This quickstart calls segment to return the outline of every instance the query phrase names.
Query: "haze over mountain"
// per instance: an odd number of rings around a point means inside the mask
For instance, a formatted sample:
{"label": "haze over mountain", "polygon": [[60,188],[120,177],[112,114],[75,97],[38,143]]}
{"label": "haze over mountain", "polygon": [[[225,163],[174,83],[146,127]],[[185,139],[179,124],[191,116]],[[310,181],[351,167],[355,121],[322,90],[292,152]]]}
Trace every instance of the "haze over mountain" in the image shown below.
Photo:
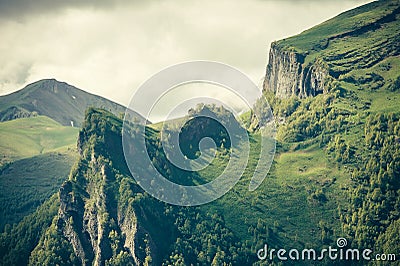
{"label": "haze over mountain", "polygon": [[[207,0],[199,2],[195,0],[186,1],[174,0],[165,2],[118,0],[106,1],[102,0],[58,1],[38,0],[33,2],[25,0],[5,1],[0,1],[0,35],[2,39],[0,46],[0,56],[2,63],[0,70],[0,94],[3,95],[43,78],[56,77],[69,83],[127,106],[133,89],[137,88],[152,75],[167,66],[181,62],[200,59],[223,62],[236,67],[248,75],[257,85],[264,74],[266,48],[271,41],[295,34],[343,11],[370,1],[362,0],[287,1],[251,0],[245,2],[219,1]],[[243,38],[236,38],[240,32]],[[122,93],[115,93],[116,88]]]}
{"label": "haze over mountain", "polygon": [[[99,96],[86,92],[64,82],[60,82],[54,79],[46,79],[35,82],[16,92],[0,97],[0,121],[5,121],[21,117],[28,117],[34,114],[47,116],[58,122],[62,125],[67,126],[81,127],[85,111],[89,107],[96,107],[108,110],[118,116],[125,113],[126,107]],[[140,122],[145,122],[144,118],[133,111],[132,116]]]}

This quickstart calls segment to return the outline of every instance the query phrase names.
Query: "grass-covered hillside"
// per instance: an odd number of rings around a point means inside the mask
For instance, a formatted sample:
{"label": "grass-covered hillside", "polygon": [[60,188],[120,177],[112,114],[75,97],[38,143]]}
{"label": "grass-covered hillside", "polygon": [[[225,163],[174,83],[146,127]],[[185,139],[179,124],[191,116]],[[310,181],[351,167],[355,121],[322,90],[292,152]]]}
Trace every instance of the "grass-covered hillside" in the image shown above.
{"label": "grass-covered hillside", "polygon": [[0,123],[0,132],[1,136],[0,143],[0,154],[2,155],[1,162],[5,163],[5,162],[34,156],[52,151],[65,150],[68,148],[75,148],[79,129],[69,126],[63,126],[46,116],[38,116],[36,117],[24,118],[3,122]]}
{"label": "grass-covered hillside", "polygon": [[66,179],[73,164],[77,157],[76,144],[78,133],[78,128],[64,126],[45,116],[39,116],[35,117],[23,118],[9,121],[0,122],[0,153],[2,157],[0,161],[0,202],[1,207],[0,230],[1,232],[6,224],[13,224],[19,222],[22,218],[31,213],[47,199],[58,190],[62,182]]}
{"label": "grass-covered hillside", "polygon": [[[361,100],[368,101],[368,92],[381,89],[391,91],[399,90],[400,38],[400,2],[396,0],[376,1],[343,13],[295,36],[278,41],[274,44],[280,49],[295,52],[304,57],[304,66],[314,63],[319,60],[325,63],[331,77],[338,82],[337,86],[341,85],[350,91],[354,90],[360,94]],[[396,103],[394,98],[385,103],[391,105]],[[381,106],[381,101],[376,107]]]}
{"label": "grass-covered hillside", "polygon": [[274,43],[275,49],[300,55],[302,67],[322,66],[328,74],[324,81],[324,93],[311,98],[301,99],[295,96],[286,99],[277,97],[270,91],[265,92],[279,125],[277,137],[282,146],[300,151],[317,144],[320,150],[325,152],[325,158],[346,174],[345,183],[341,184],[348,207],[339,207],[341,226],[352,247],[371,248],[376,251],[400,254],[399,238],[392,232],[399,231],[400,178],[400,91],[400,1],[375,1],[339,15],[298,35]]}
{"label": "grass-covered hillside", "polygon": [[[301,64],[312,64],[316,62],[327,71],[324,90],[303,98],[295,96],[282,98],[269,91],[264,93],[274,113],[277,126],[277,149],[271,169],[262,184],[253,192],[249,191],[249,183],[258,162],[261,147],[258,121],[249,113],[242,117],[250,140],[250,154],[244,174],[234,188],[217,200],[197,207],[180,207],[164,203],[145,193],[129,172],[124,158],[122,146],[122,120],[106,110],[89,108],[78,137],[79,158],[57,193],[19,223],[0,234],[0,265],[273,265],[397,265],[400,257],[400,125],[398,28],[399,14],[399,1],[378,1],[344,13],[297,36],[276,42],[274,46],[291,53],[299,53],[304,60]],[[167,178],[181,184],[190,185],[208,182],[226,168],[232,149],[242,150],[243,146],[229,147],[224,131],[207,120],[196,120],[196,112],[200,113],[206,108],[225,122],[234,118],[225,109],[212,106],[201,106],[188,115],[192,120],[179,119],[166,124],[168,132],[161,132],[162,124],[148,126],[143,136],[134,123],[123,134],[130,134],[135,141],[145,137],[146,151],[141,150],[142,146],[131,146],[138,156],[147,151],[154,167]],[[377,253],[394,255],[397,262],[371,261],[316,260],[280,261],[275,255],[275,260],[259,261],[255,253],[267,243],[270,249],[312,248],[319,251],[330,246],[336,249],[339,236],[347,239],[347,247],[372,250],[372,260]],[[200,137],[211,137],[219,144],[214,150],[216,157],[209,166],[197,172],[185,171],[171,164],[164,153],[161,140],[183,124],[183,130],[179,132],[187,157],[197,157]],[[145,172],[150,168],[137,159],[132,166]],[[260,100],[253,109],[260,113],[266,109]],[[313,74],[318,77],[318,67]]]}
{"label": "grass-covered hillside", "polygon": [[[60,207],[59,213],[51,218],[47,215],[33,224],[24,220],[18,226],[2,235],[3,241],[22,237],[20,233],[30,229],[41,237],[25,237],[21,246],[10,245],[2,252],[3,262],[28,261],[34,264],[53,263],[79,263],[83,260],[111,263],[130,263],[152,261],[156,264],[174,265],[187,264],[207,264],[220,265],[224,263],[238,265],[249,265],[257,262],[256,251],[266,243],[282,247],[319,247],[334,243],[335,239],[343,234],[337,206],[347,207],[347,203],[343,194],[349,182],[349,176],[345,171],[337,168],[335,162],[331,162],[316,143],[304,149],[288,149],[280,146],[272,170],[263,183],[255,192],[248,192],[248,184],[258,160],[260,143],[258,133],[250,133],[251,153],[245,174],[236,186],[224,196],[214,202],[198,207],[177,207],[162,203],[143,192],[130,175],[122,156],[121,131],[122,121],[105,111],[92,109],[88,113],[79,138],[81,157],[71,172],[69,180],[62,185],[58,200]],[[230,153],[225,147],[218,148],[216,158],[210,166],[197,173],[185,172],[174,167],[165,159],[160,143],[160,132],[151,128],[147,128],[148,149],[155,165],[166,177],[178,182],[189,179],[208,181],[225,167]],[[96,235],[103,235],[101,239],[95,241]],[[27,246],[31,249],[20,249]]]}

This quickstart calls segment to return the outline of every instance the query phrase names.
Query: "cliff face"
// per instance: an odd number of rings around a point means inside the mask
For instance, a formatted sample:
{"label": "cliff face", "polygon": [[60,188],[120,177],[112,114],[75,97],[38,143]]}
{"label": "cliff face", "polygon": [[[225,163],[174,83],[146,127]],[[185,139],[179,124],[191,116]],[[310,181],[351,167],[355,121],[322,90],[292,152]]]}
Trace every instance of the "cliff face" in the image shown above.
{"label": "cliff face", "polygon": [[[390,62],[396,62],[400,53],[400,1],[394,0],[392,1],[375,1],[355,9],[343,13],[297,35],[272,43],[263,87],[265,91],[270,91],[280,98],[287,98],[295,95],[301,98],[305,98],[329,91],[330,81],[335,80],[342,83],[351,83],[361,89],[377,89],[391,84],[394,78],[388,73],[392,67]],[[366,80],[366,76],[375,76],[370,80]],[[396,78],[398,74],[393,74]]]}
{"label": "cliff face", "polygon": [[264,90],[274,92],[277,97],[282,98],[287,98],[293,96],[304,98],[326,92],[325,85],[325,81],[328,75],[328,71],[322,61],[318,60],[314,63],[310,65],[304,65],[305,55],[291,51],[285,51],[281,49],[274,43],[271,46],[269,57],[269,62],[266,69],[266,75],[263,86]]}
{"label": "cliff face", "polygon": [[[103,265],[117,263],[132,265],[143,265],[145,261],[151,259],[153,263],[157,262],[156,252],[157,248],[144,225],[146,221],[145,215],[140,208],[136,207],[135,200],[130,197],[144,192],[134,184],[127,185],[125,178],[113,167],[112,159],[107,156],[106,150],[110,150],[112,145],[117,145],[116,140],[120,139],[120,128],[111,131],[112,126],[105,124],[101,127],[92,127],[88,124],[80,133],[78,144],[81,157],[76,168],[71,174],[70,179],[61,186],[59,194],[60,202],[60,207],[57,219],[57,229],[67,240],[71,245],[76,256],[83,265]],[[100,124],[106,120],[94,113],[87,119],[95,124]]]}

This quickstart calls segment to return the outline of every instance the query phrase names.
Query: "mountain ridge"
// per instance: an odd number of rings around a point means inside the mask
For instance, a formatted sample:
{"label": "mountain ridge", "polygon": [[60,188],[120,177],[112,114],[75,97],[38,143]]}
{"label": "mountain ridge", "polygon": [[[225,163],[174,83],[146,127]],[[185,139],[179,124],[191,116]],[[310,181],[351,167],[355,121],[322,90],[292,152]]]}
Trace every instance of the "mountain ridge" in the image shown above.
{"label": "mountain ridge", "polygon": [[[297,35],[272,43],[263,86],[264,91],[273,91],[277,97],[286,98],[293,96],[304,98],[317,95],[321,93],[326,93],[334,88],[334,81],[344,82],[359,69],[370,69],[382,63],[390,57],[398,57],[400,53],[400,40],[399,36],[400,20],[400,1],[375,1],[341,14]],[[379,77],[382,82],[381,86],[388,87],[396,80]]]}
{"label": "mountain ridge", "polygon": [[[172,206],[159,201],[144,192],[132,177],[125,163],[122,151],[121,135],[122,121],[107,111],[91,108],[86,113],[86,119],[78,138],[78,147],[80,158],[71,170],[69,177],[62,185],[53,203],[59,206],[59,212],[46,221],[37,221],[33,224],[47,223],[48,227],[29,229],[40,234],[40,240],[29,240],[31,250],[18,257],[13,245],[3,255],[3,261],[9,263],[19,257],[33,265],[73,263],[80,265],[101,265],[111,263],[119,265],[142,265],[153,264],[177,265],[200,262],[204,264],[221,265],[225,262],[240,265],[247,265],[256,263],[255,249],[260,247],[262,241],[277,245],[284,243],[301,247],[318,238],[312,235],[320,219],[325,219],[323,223],[328,233],[324,241],[328,241],[333,234],[339,233],[335,215],[335,210],[336,194],[340,195],[338,188],[330,178],[325,178],[323,185],[330,184],[316,196],[307,196],[307,193],[314,193],[320,185],[311,179],[298,177],[285,177],[285,171],[279,166],[277,171],[272,171],[281,178],[271,177],[260,189],[269,193],[254,194],[248,191],[248,184],[252,175],[251,169],[256,166],[257,153],[250,158],[248,171],[235,188],[215,203],[198,207],[182,207]],[[160,133],[148,127],[146,142],[149,154],[158,169],[171,178],[196,178],[192,174],[174,170],[168,163],[160,148]],[[221,148],[217,152],[217,160],[206,173],[201,173],[197,178],[212,178],[224,168],[227,151]],[[269,217],[268,211],[284,205],[287,215],[297,209],[291,202],[292,198],[296,199],[302,207],[303,212],[293,216]],[[297,158],[305,164],[311,158],[320,156],[321,152],[317,153],[312,149],[302,154],[292,154],[277,160],[291,160]],[[18,237],[20,231],[28,230],[29,224],[22,222],[18,230],[1,235],[6,242],[8,237]],[[296,230],[294,225],[301,223],[302,231],[292,235],[293,240],[285,240],[287,230]],[[250,145],[258,145],[257,135],[252,135]],[[339,171],[322,171],[321,174],[334,173],[341,180]],[[290,169],[295,173],[299,173],[296,162]],[[295,196],[287,197],[292,191],[298,191]],[[321,170],[311,171],[310,174],[318,174]],[[264,220],[275,219],[275,223]],[[253,214],[258,213],[262,219]],[[323,163],[328,163],[323,160],[317,159]]]}
{"label": "mountain ridge", "polygon": [[[371,47],[397,51],[396,40],[399,29],[396,14],[396,20],[375,31],[330,42],[326,49],[320,49],[318,38],[307,40],[318,45],[304,57],[299,47],[276,47],[282,63],[281,75],[270,76],[274,80],[291,77],[297,78],[296,85],[300,84],[300,77],[313,77],[315,87],[290,87],[280,95],[276,90],[264,90],[275,116],[280,120],[277,129],[277,154],[265,180],[255,192],[248,192],[248,185],[259,160],[260,138],[256,127],[248,130],[251,155],[246,169],[240,180],[229,192],[214,202],[197,207],[177,207],[156,200],[142,190],[128,170],[124,158],[121,141],[122,120],[106,110],[88,108],[78,139],[79,159],[57,194],[21,223],[0,235],[0,264],[9,265],[16,261],[33,265],[75,264],[80,265],[220,265],[249,265],[282,264],[278,259],[259,261],[256,254],[263,247],[316,250],[336,246],[338,237],[348,240],[347,248],[372,249],[375,253],[399,255],[400,205],[400,117],[397,84],[400,62],[398,56],[388,56],[376,64],[364,65],[373,55]],[[195,174],[173,169],[162,150],[160,131],[147,126],[145,136],[147,151],[154,166],[167,178],[211,179],[223,169],[229,156],[224,144],[216,152],[216,159],[205,169]],[[390,4],[400,1],[375,2],[338,16],[342,18],[366,18],[376,21]],[[380,265],[380,261],[332,261],[327,258],[319,263],[326,265],[346,263]],[[293,264],[313,265],[316,261],[287,261]],[[187,132],[197,139],[201,126]],[[331,76],[332,71],[345,71],[336,78]],[[187,137],[189,147],[199,145]],[[261,110],[266,107],[259,102],[254,109]],[[140,135],[131,124],[134,138]],[[390,37],[388,48],[381,42]],[[323,69],[326,75],[323,79],[319,74]],[[305,71],[304,64],[310,64],[309,69]],[[140,159],[135,165],[141,168]]]}
{"label": "mountain ridge", "polygon": [[[4,96],[0,96],[0,121],[5,121],[21,117],[26,117],[38,115],[44,115],[53,119],[64,126],[68,126],[81,127],[84,117],[85,110],[89,107],[98,107],[106,109],[118,116],[125,113],[126,107],[100,96],[79,89],[65,82],[61,82],[54,79],[44,79],[31,83],[20,90]],[[128,113],[133,119],[137,119],[141,123],[146,122],[144,118],[136,112],[132,111]]]}

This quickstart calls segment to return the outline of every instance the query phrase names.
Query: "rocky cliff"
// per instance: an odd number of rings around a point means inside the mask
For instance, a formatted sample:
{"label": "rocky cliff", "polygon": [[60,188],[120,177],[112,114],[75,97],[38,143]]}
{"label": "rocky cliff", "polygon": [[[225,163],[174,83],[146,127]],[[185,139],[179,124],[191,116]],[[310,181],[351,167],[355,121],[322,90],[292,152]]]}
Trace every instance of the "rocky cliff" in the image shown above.
{"label": "rocky cliff", "polygon": [[[392,68],[392,61],[397,61],[400,51],[399,27],[400,23],[400,1],[394,0],[392,1],[375,1],[343,13],[295,36],[272,43],[263,87],[265,91],[274,92],[278,98],[287,98],[294,96],[305,98],[329,91],[333,81],[346,82],[357,86],[361,89],[378,89],[385,86],[390,86],[394,78],[387,74]],[[387,80],[383,81],[387,75]],[[340,87],[348,87],[344,85]]]}
{"label": "rocky cliff", "polygon": [[301,98],[312,96],[325,92],[325,81],[328,75],[328,71],[326,66],[323,61],[319,60],[312,64],[305,65],[305,55],[298,53],[293,50],[285,50],[280,48],[276,43],[272,43],[269,56],[269,62],[266,71],[266,75],[263,86],[265,91],[271,91],[275,93],[277,97],[283,98],[287,98],[295,95]]}
{"label": "rocky cliff", "polygon": [[[86,119],[91,122],[86,124],[80,134],[78,144],[81,157],[75,169],[71,173],[70,179],[62,185],[59,192],[60,206],[57,222],[57,229],[68,241],[72,246],[75,255],[83,265],[105,265],[123,261],[128,264],[142,265],[151,257],[153,262],[157,262],[157,257],[155,253],[157,249],[155,244],[143,223],[138,222],[143,216],[142,211],[134,206],[133,199],[129,200],[120,194],[138,194],[142,192],[138,186],[134,185],[126,186],[126,182],[118,170],[112,167],[112,158],[106,155],[114,153],[119,143],[121,129],[119,124],[107,125],[107,118],[102,118],[100,113],[93,111]],[[96,124],[101,126],[91,127]],[[127,204],[128,201],[133,204]]]}

